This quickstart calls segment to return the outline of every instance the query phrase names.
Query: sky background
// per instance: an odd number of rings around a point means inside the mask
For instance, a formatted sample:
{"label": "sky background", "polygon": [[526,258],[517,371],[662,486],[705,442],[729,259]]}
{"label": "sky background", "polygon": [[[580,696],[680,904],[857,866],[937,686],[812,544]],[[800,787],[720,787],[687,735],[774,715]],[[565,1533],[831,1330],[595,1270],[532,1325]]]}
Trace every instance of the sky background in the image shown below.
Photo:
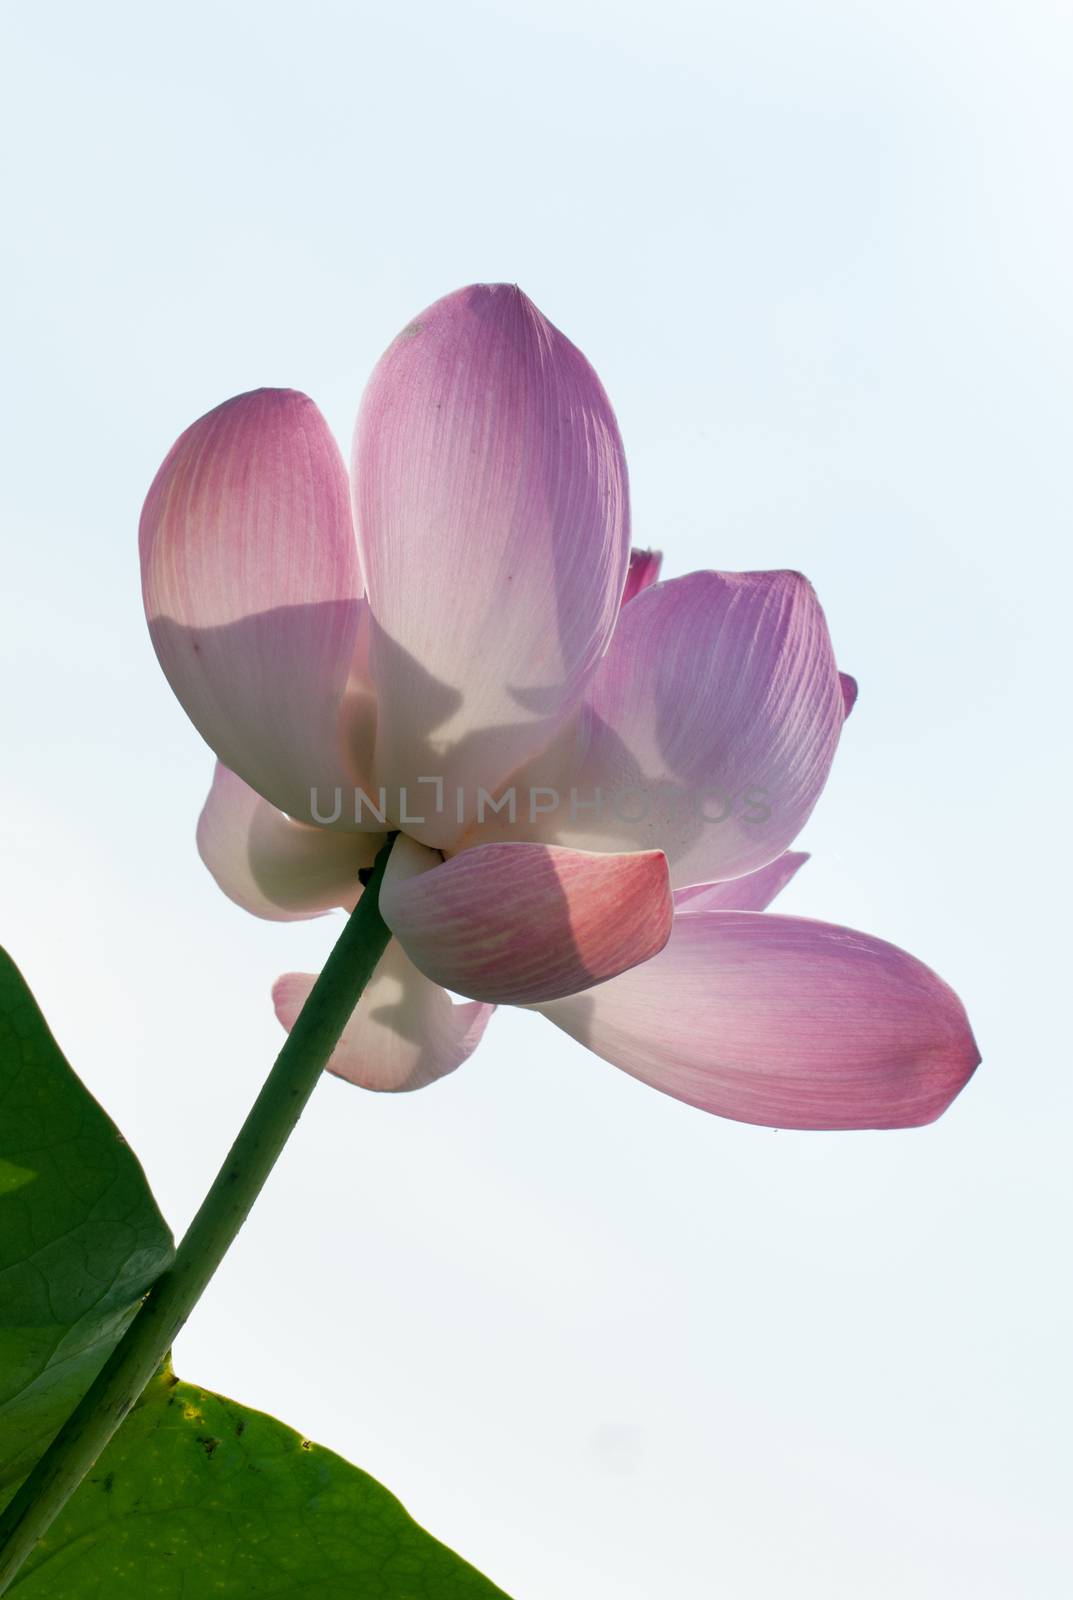
{"label": "sky background", "polygon": [[762,1130],[712,1119],[627,1079],[533,1015],[500,1012],[470,1063],[425,1093],[377,1098],[330,1079],[320,1087],[255,1213],[176,1348],[180,1374],[273,1413],[379,1476],[417,1517],[521,1600],[951,1600],[1059,1600],[1068,1594],[1069,1115],[1066,692],[1069,609],[1073,19],[1068,3],[629,4],[547,0],[540,4],[49,4],[4,6],[4,403],[0,937],[22,966],[71,1062],[129,1136],[174,1227],[192,1215],[281,1041],[268,990],[280,971],[318,969],[339,922],[262,925],[225,900],[198,861],[193,836],[212,761],[157,668],[141,613],[135,530],[144,490],[176,434],[224,397],[268,383],[308,391],[346,445],[365,376],[392,336],[427,303],[470,280],[516,280],[597,366],[617,409],[630,461],[636,538],[666,551],[665,572],[794,566],[812,577],[861,698],[802,846],[814,852],[779,908],[856,926],[908,947],[965,998],[985,1063],[947,1117],[924,1131],[825,1135]]}

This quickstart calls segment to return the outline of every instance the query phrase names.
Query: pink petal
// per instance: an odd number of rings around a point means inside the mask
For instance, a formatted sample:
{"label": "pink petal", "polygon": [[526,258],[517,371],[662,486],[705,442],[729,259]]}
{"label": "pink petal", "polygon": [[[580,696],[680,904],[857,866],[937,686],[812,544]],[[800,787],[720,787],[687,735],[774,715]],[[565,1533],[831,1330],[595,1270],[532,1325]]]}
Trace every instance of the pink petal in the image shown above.
{"label": "pink petal", "polygon": [[373,374],[362,404],[354,444],[355,507],[362,559],[373,621],[371,667],[381,703],[375,775],[392,793],[407,785],[409,810],[417,812],[413,789],[426,777],[442,778],[448,798],[442,806],[430,788],[419,791],[427,824],[407,829],[428,844],[450,846],[463,830],[456,819],[455,790],[462,784],[471,816],[477,784],[491,788],[548,741],[559,718],[576,705],[614,627],[629,551],[626,470],[617,425],[603,389],[588,362],[515,286],[495,285],[466,288],[430,306],[394,341]]}
{"label": "pink petal", "polygon": [[638,594],[658,581],[662,560],[662,552],[635,548],[631,551],[629,567],[621,603],[625,605]]}
{"label": "pink petal", "polygon": [[963,1007],[953,991],[917,959],[882,941],[841,927],[787,917],[737,911],[676,916],[670,941],[661,955],[591,992],[539,1007],[550,1019],[600,1056],[663,1092],[724,1117],[767,1126],[808,1129],[884,1128],[920,1125],[936,1119],[969,1079],[980,1058]]}
{"label": "pink petal", "polygon": [[787,852],[768,865],[743,877],[718,883],[700,884],[677,890],[674,895],[675,916],[704,911],[763,911],[768,906],[809,858],[807,853]]}
{"label": "pink petal", "polygon": [[855,678],[845,673],[838,673],[843,696],[844,716],[848,718],[854,707],[858,697],[859,687]]}
{"label": "pink petal", "polygon": [[341,749],[340,708],[357,639],[361,586],[344,463],[323,419],[310,399],[289,390],[262,390],[230,400],[194,423],[174,445],[152,484],[142,514],[140,541],[145,606],[154,645],[169,681],[192,721],[222,761],[269,800],[294,816],[310,820],[310,787],[353,783]]}
{"label": "pink petal", "polygon": [[514,842],[470,849],[438,865],[435,853],[400,835],[390,856],[380,896],[382,916],[416,965],[431,979],[457,992],[497,1003],[526,1004],[567,994],[597,984],[660,951],[668,937],[673,911],[664,858],[658,851],[611,857]]}
{"label": "pink petal", "polygon": [[383,840],[382,836],[317,828],[289,819],[219,762],[197,826],[197,842],[200,856],[225,894],[244,909],[269,920],[288,921],[313,917],[335,907],[352,907],[361,892],[359,871],[371,865]]}
{"label": "pink petal", "polygon": [[[593,850],[664,849],[675,886],[740,877],[773,861],[792,842],[810,813],[826,780],[843,720],[843,699],[823,613],[808,581],[793,572],[730,574],[699,572],[646,589],[622,610],[618,627],[574,728],[512,779],[521,804],[536,793],[541,815],[521,836]],[[487,823],[473,841],[498,836]]]}
{"label": "pink petal", "polygon": [[[455,1070],[476,1048],[495,1007],[475,1002],[454,1004],[444,990],[426,979],[408,959],[395,939],[391,941],[342,1035],[327,1069],[359,1087],[387,1092],[419,1089]],[[272,991],[276,1015],[289,1032],[315,981],[313,974],[288,974],[278,980]]]}

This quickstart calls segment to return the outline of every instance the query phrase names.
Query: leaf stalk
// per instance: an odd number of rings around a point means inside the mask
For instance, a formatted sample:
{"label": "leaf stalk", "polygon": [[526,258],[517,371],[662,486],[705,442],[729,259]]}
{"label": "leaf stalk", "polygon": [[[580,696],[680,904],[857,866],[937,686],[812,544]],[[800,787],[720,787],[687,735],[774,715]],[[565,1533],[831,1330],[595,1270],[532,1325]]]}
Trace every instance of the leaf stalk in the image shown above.
{"label": "leaf stalk", "polygon": [[363,891],[208,1193],[179,1246],[172,1264],[156,1281],[102,1369],[0,1517],[0,1595],[7,1591],[21,1566],[86,1475],[150,1382],[241,1228],[291,1134],[391,937],[379,911],[379,889],[394,836],[380,850]]}

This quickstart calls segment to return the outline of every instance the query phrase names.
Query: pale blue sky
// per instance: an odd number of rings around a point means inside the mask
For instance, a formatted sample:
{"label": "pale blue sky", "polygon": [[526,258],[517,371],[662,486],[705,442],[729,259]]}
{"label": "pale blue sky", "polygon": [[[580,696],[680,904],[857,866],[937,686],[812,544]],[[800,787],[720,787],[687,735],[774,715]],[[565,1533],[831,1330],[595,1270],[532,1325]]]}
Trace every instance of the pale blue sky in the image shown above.
{"label": "pale blue sky", "polygon": [[187,422],[233,392],[273,383],[311,392],[345,444],[366,372],[393,334],[430,300],[472,279],[517,280],[601,371],[626,436],[638,539],[664,547],[668,570],[796,566],[814,579],[861,699],[803,846],[815,854],[781,905],[889,937],[933,964],[965,997],[986,1061],[962,1100],[932,1129],[893,1135],[778,1134],[717,1121],[643,1089],[527,1014],[498,1015],[472,1062],[425,1094],[377,1099],[332,1081],[323,1085],[248,1229],[178,1345],[182,1374],[273,1412],[379,1475],[417,1516],[522,1600],[905,1600],[1059,1600],[1068,1593],[1069,1108],[1065,695],[1069,536],[1071,12],[1065,4],[928,4],[417,4],[396,10],[359,4],[4,7],[6,458],[2,479],[5,789],[0,936],[25,970],[72,1061],[130,1136],[175,1224],[191,1215],[280,1040],[267,995],[277,973],[319,965],[335,925],[260,925],[223,899],[197,861],[192,833],[212,764],[156,667],[142,619],[134,540],[139,503],[161,456]]}

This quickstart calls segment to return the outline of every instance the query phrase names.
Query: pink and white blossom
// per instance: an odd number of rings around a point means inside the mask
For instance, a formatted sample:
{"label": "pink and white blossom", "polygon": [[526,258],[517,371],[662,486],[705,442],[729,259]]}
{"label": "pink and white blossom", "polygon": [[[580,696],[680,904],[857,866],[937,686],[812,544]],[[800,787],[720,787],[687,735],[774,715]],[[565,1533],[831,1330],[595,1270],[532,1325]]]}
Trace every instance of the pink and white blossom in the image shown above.
{"label": "pink and white blossom", "polygon": [[[805,858],[788,852],[822,792],[857,685],[838,669],[823,613],[809,582],[795,572],[700,573],[659,582],[659,553],[631,549],[626,463],[613,410],[591,366],[518,289],[476,285],[440,300],[405,328],[375,368],[359,412],[350,474],[314,402],[290,390],[262,390],[230,400],[193,424],[170,451],[149,491],[140,528],[144,596],[153,642],[172,687],[219,761],[197,832],[200,853],[224,892],[253,914],[284,922],[354,905],[383,838],[397,830],[379,902],[394,939],[332,1057],[332,1070],[369,1089],[416,1089],[457,1068],[476,1047],[497,1004],[531,1006],[607,1060],[666,1093],[729,1118],[788,1128],[906,1127],[936,1118],[969,1078],[979,1057],[958,997],[920,962],[878,938],[763,910]],[[290,1028],[315,979],[292,973],[275,986],[277,1015]]]}

